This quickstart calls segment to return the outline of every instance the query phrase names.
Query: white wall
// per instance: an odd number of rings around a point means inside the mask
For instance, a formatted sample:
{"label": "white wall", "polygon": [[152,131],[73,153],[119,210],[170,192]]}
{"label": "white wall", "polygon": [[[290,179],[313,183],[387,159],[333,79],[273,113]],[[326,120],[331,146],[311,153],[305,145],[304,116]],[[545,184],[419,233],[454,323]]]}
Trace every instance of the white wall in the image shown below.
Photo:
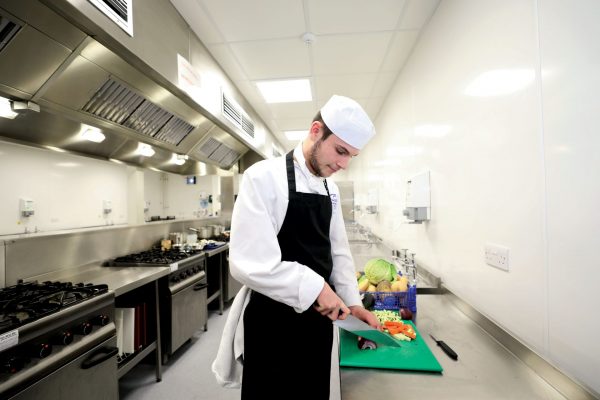
{"label": "white wall", "polygon": [[[197,185],[186,185],[186,176],[149,170],[71,154],[0,141],[0,235],[7,235],[37,232],[48,232],[109,225],[129,224],[133,225],[140,224],[156,215],[163,217],[174,216],[178,219],[198,218],[200,192],[215,195],[212,210],[220,210],[218,199],[220,192],[220,181],[217,175],[197,176]],[[27,218],[19,216],[19,198],[34,199],[35,214]],[[112,201],[112,213],[104,215],[103,211],[103,200]],[[149,210],[143,213],[144,201],[150,202]]]}
{"label": "white wall", "polygon": [[[99,160],[4,142],[0,142],[0,182],[2,193],[0,197],[0,234],[24,233],[26,228],[30,232],[37,231],[52,231],[85,227],[127,223],[127,170],[125,166]],[[35,207],[35,214],[27,218],[21,217],[19,210],[19,201],[21,197],[33,199]],[[103,212],[103,200],[112,201],[112,212],[106,216]]]}
{"label": "white wall", "polygon": [[[446,286],[574,379],[600,394],[600,343],[597,339],[600,323],[595,313],[600,296],[596,287],[600,279],[595,253],[600,235],[600,186],[595,181],[594,172],[600,169],[598,124],[600,83],[598,77],[600,25],[595,21],[600,14],[600,3],[593,0],[443,0],[400,75],[375,122],[378,134],[341,178],[355,181],[355,197],[364,199],[370,187],[380,189],[380,214],[359,216],[358,220],[399,248],[407,247],[416,252],[418,261],[442,277]],[[407,178],[426,170],[431,171],[432,220],[422,225],[409,225],[402,215]],[[481,97],[464,94],[467,86],[484,73],[500,69],[517,71],[524,85],[510,94]],[[484,264],[484,245],[488,242],[510,247],[510,272],[506,272]],[[437,134],[427,127],[437,125]]]}

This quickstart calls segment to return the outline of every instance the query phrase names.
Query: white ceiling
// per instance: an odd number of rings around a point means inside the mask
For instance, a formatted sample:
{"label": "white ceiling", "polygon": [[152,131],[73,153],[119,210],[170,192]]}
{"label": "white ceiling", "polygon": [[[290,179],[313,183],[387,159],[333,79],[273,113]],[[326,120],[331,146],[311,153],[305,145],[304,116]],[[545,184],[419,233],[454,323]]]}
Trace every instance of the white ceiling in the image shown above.
{"label": "white ceiling", "polygon": [[[360,103],[374,121],[389,90],[410,53],[422,29],[441,0],[170,0],[179,12],[274,134],[287,152],[297,143],[286,140],[283,130],[305,130],[316,113],[332,94],[350,96]],[[310,78],[314,101],[298,103],[266,104],[254,81],[282,78]],[[307,32],[313,33],[316,39],[308,46],[301,37]]]}

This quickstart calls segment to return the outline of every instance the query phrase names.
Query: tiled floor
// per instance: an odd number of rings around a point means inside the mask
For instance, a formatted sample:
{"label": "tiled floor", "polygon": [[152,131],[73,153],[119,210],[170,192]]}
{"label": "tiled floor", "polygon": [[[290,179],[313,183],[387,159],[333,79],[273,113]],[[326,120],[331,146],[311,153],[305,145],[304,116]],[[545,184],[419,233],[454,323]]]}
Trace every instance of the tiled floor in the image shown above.
{"label": "tiled floor", "polygon": [[211,370],[211,365],[215,357],[220,341],[222,331],[227,317],[228,309],[221,316],[215,311],[209,311],[208,332],[199,332],[187,343],[180,348],[163,368],[162,381],[156,382],[154,365],[141,363],[135,367],[127,374],[121,378],[119,388],[121,400],[161,400],[165,399],[184,400],[227,400],[240,398],[240,390],[234,389],[225,389],[218,385]]}

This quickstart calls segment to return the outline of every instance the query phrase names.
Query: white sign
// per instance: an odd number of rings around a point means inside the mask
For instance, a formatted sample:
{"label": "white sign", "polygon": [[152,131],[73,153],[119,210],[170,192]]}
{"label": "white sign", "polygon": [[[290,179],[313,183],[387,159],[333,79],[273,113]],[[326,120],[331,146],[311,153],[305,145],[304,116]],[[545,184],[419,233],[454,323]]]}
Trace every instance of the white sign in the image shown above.
{"label": "white sign", "polygon": [[4,333],[0,335],[0,352],[5,350],[18,344],[19,337],[19,333],[17,329]]}

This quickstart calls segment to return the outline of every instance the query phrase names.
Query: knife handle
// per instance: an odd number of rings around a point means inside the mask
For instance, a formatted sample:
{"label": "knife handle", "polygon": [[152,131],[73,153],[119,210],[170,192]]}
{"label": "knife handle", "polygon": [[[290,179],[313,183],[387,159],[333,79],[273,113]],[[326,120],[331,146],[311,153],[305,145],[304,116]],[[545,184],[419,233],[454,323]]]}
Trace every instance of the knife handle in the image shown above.
{"label": "knife handle", "polygon": [[439,340],[441,341],[437,341],[437,343],[448,356],[454,360],[456,360],[458,359],[458,355],[443,341]]}

